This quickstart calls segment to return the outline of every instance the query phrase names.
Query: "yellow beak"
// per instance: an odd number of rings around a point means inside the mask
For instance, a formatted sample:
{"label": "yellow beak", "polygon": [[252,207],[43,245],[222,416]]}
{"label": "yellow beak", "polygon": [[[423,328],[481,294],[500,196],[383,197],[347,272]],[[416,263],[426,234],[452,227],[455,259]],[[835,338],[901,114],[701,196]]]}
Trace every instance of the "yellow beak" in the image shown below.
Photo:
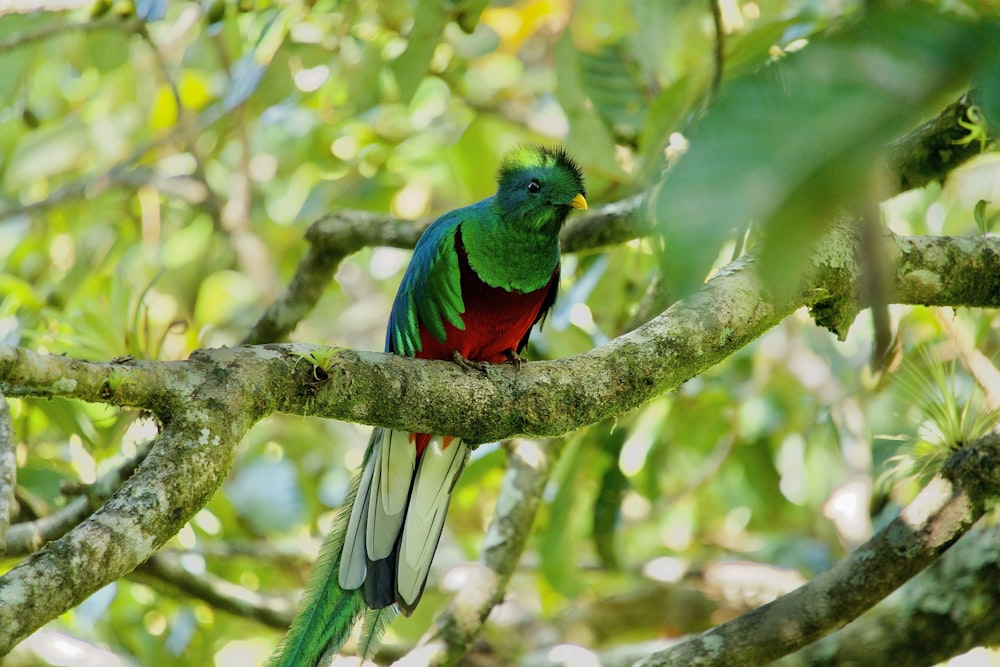
{"label": "yellow beak", "polygon": [[570,207],[581,210],[587,210],[588,206],[586,199],[582,193],[578,193],[571,201],[569,204]]}

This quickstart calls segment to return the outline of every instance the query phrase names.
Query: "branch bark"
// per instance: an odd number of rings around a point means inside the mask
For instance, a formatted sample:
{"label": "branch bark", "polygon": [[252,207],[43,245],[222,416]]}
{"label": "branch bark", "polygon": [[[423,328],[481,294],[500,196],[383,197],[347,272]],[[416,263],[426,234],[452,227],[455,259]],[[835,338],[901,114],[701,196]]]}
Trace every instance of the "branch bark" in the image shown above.
{"label": "branch bark", "polygon": [[0,558],[6,554],[6,539],[15,502],[14,491],[17,470],[13,432],[10,413],[4,393],[0,390]]}
{"label": "branch bark", "polygon": [[996,622],[996,592],[1000,585],[1000,528],[996,526],[978,526],[961,539],[939,560],[869,612],[841,630],[775,663],[775,667],[819,667],[850,664],[891,664],[897,667],[920,667],[941,662],[976,647],[1000,644],[1000,626]]}
{"label": "branch bark", "polygon": [[93,484],[89,485],[84,494],[74,499],[50,515],[31,521],[20,522],[11,527],[2,544],[7,556],[25,556],[42,548],[45,544],[62,536],[82,521],[111,496],[132,473],[147,453],[145,449],[126,465],[122,466],[103,475]]}
{"label": "branch bark", "polygon": [[[45,622],[79,603],[94,591],[136,568],[208,501],[231,466],[234,449],[248,428],[261,417],[276,412],[321,416],[423,432],[447,433],[480,443],[519,434],[558,435],[625,412],[698,374],[741,348],[802,305],[809,305],[822,323],[843,334],[860,308],[853,227],[837,226],[821,243],[799,288],[782,295],[769,294],[754,273],[752,256],[723,269],[696,294],[678,303],[648,323],[602,347],[573,358],[490,369],[488,374],[468,373],[447,362],[432,362],[376,353],[344,350],[334,354],[324,382],[316,384],[312,362],[303,357],[317,348],[304,345],[264,346],[198,351],[184,362],[89,363],[0,345],[0,389],[12,396],[63,396],[90,401],[142,407],[154,413],[162,425],[161,434],[133,476],[93,515],[0,578],[0,653]],[[1000,264],[1000,240],[991,237],[934,239],[889,236],[889,258],[898,303],[1000,307],[1000,289],[982,287],[997,284],[996,266]]]}
{"label": "branch bark", "polygon": [[981,152],[981,148],[974,142],[961,142],[970,132],[958,122],[967,120],[969,108],[975,105],[974,94],[969,93],[947,107],[937,116],[888,145],[888,165],[895,180],[894,186],[900,191],[921,187],[934,180],[944,180],[953,169]]}
{"label": "branch bark", "polygon": [[833,567],[791,593],[667,650],[653,654],[639,663],[639,667],[648,667],[725,665],[735,667],[766,664],[808,644],[854,619],[930,564],[970,528],[992,504],[1000,484],[1000,434],[994,432],[949,457],[941,470],[913,501],[885,528]]}
{"label": "branch bark", "polygon": [[[208,501],[231,467],[234,449],[251,423],[259,416],[246,399],[254,394],[253,378],[222,373],[194,360],[184,365],[188,391],[174,391],[179,403],[159,404],[163,430],[134,474],[97,511],[62,537],[52,541],[0,578],[0,655],[7,653],[19,640],[48,621],[76,605],[103,586],[132,571],[184,525],[186,521]],[[57,357],[48,358],[7,347],[0,351],[3,387],[26,370],[40,371],[31,386],[53,368],[53,358],[85,380],[95,375],[93,365]],[[75,377],[63,376],[56,384],[71,393],[81,388]],[[91,400],[101,400],[97,390]],[[12,358],[23,363],[10,364]]]}

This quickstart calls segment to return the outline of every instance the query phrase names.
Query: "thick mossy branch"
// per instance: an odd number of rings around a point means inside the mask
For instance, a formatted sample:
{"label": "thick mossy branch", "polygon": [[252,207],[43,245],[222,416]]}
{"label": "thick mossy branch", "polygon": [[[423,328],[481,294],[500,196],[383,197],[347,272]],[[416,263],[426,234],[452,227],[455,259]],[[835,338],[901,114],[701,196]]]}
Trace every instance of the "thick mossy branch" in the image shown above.
{"label": "thick mossy branch", "polygon": [[[134,570],[208,502],[231,468],[234,451],[247,429],[262,413],[253,411],[256,375],[231,372],[224,354],[209,365],[194,359],[184,364],[150,364],[132,370],[136,373],[148,372],[147,381],[160,376],[150,370],[182,371],[185,382],[171,382],[162,390],[175,392],[172,401],[164,402],[160,396],[147,394],[151,402],[162,410],[157,415],[164,427],[140,466],[99,509],[60,538],[50,542],[0,578],[0,656],[40,626],[86,599],[100,588]],[[49,357],[7,347],[0,347],[0,386],[8,387],[16,378],[25,379],[26,369],[34,369],[49,377],[55,364],[62,362],[65,372],[60,376],[64,390],[70,394],[82,386],[90,386],[91,400],[102,400],[101,382],[84,383],[101,367],[58,357]],[[116,383],[119,391],[131,384],[132,377]],[[30,393],[38,393],[36,384],[29,381]]]}
{"label": "thick mossy branch", "polygon": [[0,391],[0,557],[5,556],[6,546],[6,538],[15,503],[14,493],[17,469],[14,442],[14,437],[7,400],[2,391]]}
{"label": "thick mossy branch", "polygon": [[234,426],[228,430],[219,422],[206,420],[203,415],[201,419],[176,420],[157,441],[149,455],[137,470],[103,506],[61,538],[50,542],[0,578],[0,654],[5,654],[15,644],[40,626],[81,602],[100,588],[132,571],[181,528],[212,496],[231,466],[233,452],[246,428],[237,414],[224,418]]}
{"label": "thick mossy branch", "polygon": [[144,447],[136,457],[125,464],[104,474],[84,489],[85,493],[73,499],[51,514],[34,520],[17,523],[7,533],[3,546],[6,551],[6,556],[25,556],[42,548],[45,544],[62,536],[82,521],[108,499],[135,470],[138,465],[148,452],[148,447]]}
{"label": "thick mossy branch", "polygon": [[[802,305],[830,314],[840,334],[863,306],[856,297],[858,270],[854,254],[855,234],[850,226],[838,226],[821,241],[810,276],[805,277],[799,289],[778,295],[768,292],[753,271],[753,258],[744,258],[718,272],[696,295],[675,304],[651,321],[601,347],[568,359],[491,367],[486,374],[466,371],[451,362],[432,362],[379,353],[345,350],[335,353],[321,383],[304,357],[314,346],[286,345],[197,351],[190,362],[136,362],[113,367],[36,354],[20,348],[0,346],[0,386],[11,395],[56,395],[149,408],[158,414],[183,404],[195,384],[206,381],[198,374],[208,374],[220,383],[234,377],[253,378],[257,389],[243,396],[254,419],[275,412],[317,416],[417,431],[443,433],[482,443],[516,435],[557,436],[623,413],[700,374],[759,336]],[[900,237],[889,235],[887,259],[893,266],[894,303],[1000,308],[1000,291],[997,287],[1000,239],[994,237],[956,238]],[[156,390],[139,391],[146,382],[156,384]],[[115,372],[113,388],[105,375]],[[510,406],[498,412],[495,405]]]}

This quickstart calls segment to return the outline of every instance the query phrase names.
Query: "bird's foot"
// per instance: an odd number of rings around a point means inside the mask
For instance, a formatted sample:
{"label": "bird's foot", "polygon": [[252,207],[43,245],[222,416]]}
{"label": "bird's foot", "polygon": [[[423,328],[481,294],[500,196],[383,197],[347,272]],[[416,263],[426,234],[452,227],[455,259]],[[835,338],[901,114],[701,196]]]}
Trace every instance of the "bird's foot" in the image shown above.
{"label": "bird's foot", "polygon": [[492,364],[488,362],[470,360],[461,355],[459,352],[455,351],[452,356],[452,361],[461,367],[469,371],[476,371],[488,376],[489,369]]}
{"label": "bird's foot", "polygon": [[520,356],[516,350],[512,349],[507,349],[504,353],[507,358],[507,363],[513,364],[518,371],[525,360]]}

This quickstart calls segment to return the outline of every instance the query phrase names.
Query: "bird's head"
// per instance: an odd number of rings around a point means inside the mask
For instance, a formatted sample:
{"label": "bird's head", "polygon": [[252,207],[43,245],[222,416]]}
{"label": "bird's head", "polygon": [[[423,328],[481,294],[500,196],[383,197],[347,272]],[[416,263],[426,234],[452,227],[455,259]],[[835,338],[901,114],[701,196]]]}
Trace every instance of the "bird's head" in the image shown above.
{"label": "bird's head", "polygon": [[571,209],[587,209],[582,171],[563,149],[529,145],[517,147],[505,155],[499,166],[496,201],[502,218],[518,224],[532,225],[542,231],[557,233]]}

